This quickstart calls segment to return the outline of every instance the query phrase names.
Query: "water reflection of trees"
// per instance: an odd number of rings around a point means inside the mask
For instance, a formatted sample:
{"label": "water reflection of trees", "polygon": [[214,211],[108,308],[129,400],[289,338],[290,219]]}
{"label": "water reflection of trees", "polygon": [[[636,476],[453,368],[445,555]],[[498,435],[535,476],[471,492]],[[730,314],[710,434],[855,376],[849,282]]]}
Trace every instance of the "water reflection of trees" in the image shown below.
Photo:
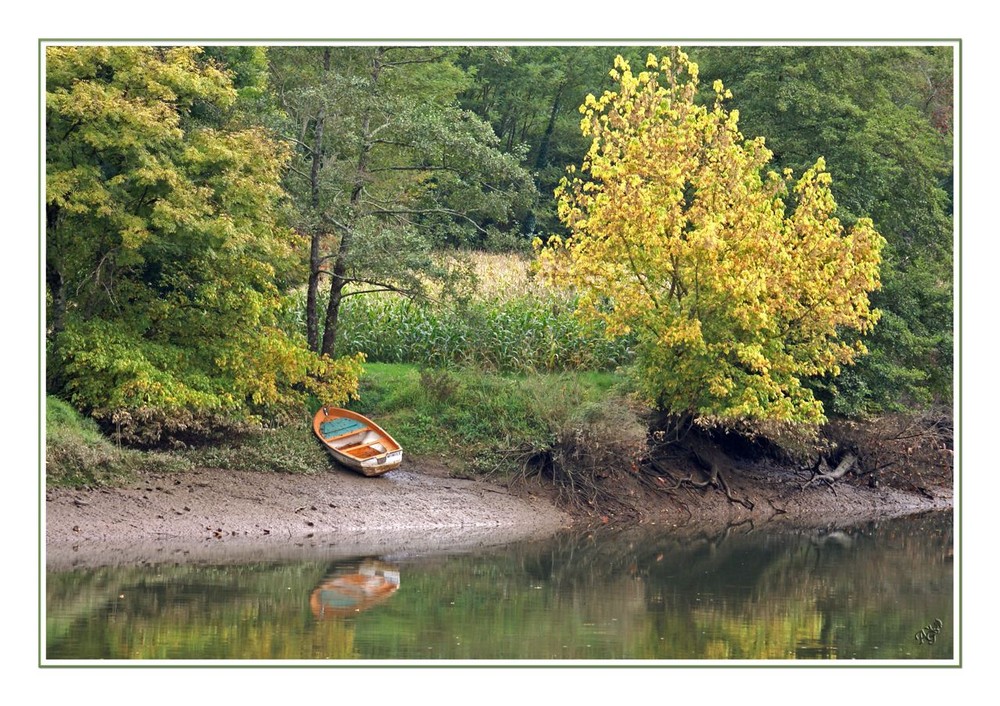
{"label": "water reflection of trees", "polygon": [[[746,523],[715,535],[685,536],[641,532],[562,535],[548,542],[526,543],[483,554],[395,558],[391,565],[405,577],[391,597],[370,609],[333,620],[316,620],[309,604],[310,595],[330,577],[349,570],[342,563],[322,561],[238,566],[189,566],[135,567],[50,574],[47,583],[47,641],[49,658],[250,659],[557,659],[944,658],[951,656],[952,579],[950,518],[935,516],[866,526],[850,530],[773,533]],[[938,617],[946,625],[933,645],[918,644],[914,633]]]}
{"label": "water reflection of trees", "polygon": [[645,634],[628,636],[638,656],[672,658],[778,658],[782,659],[951,657],[952,639],[930,646],[917,644],[913,634],[933,618],[949,619],[952,614],[951,517],[938,515],[840,530],[774,534],[746,524],[717,535],[681,539],[649,533],[625,533],[615,538],[565,537],[563,545],[525,560],[525,571],[538,578],[548,576],[558,592],[571,596],[596,591],[622,596],[617,605],[634,607],[636,594],[642,594],[642,616],[631,615],[624,624],[641,626]]}
{"label": "water reflection of trees", "polygon": [[47,658],[56,659],[314,659],[354,657],[354,626],[345,622],[317,623],[308,609],[308,593],[327,568],[325,563],[310,562],[297,564],[255,564],[240,566],[211,566],[193,565],[120,567],[52,574],[47,579]]}

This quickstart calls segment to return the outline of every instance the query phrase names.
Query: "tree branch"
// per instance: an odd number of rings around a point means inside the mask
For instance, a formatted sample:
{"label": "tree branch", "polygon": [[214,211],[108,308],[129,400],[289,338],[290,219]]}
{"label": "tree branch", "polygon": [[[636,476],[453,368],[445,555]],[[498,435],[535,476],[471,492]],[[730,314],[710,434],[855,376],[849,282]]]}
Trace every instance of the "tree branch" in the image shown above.
{"label": "tree branch", "polygon": [[389,139],[377,139],[368,141],[372,146],[379,145],[387,145],[407,148],[412,149],[417,149],[416,145]]}
{"label": "tree branch", "polygon": [[350,284],[354,284],[371,285],[374,289],[369,289],[347,292],[342,295],[342,298],[363,294],[383,292],[394,292],[412,298],[425,298],[433,301],[435,300],[419,290],[377,280],[367,278],[349,277],[342,278],[345,285]]}
{"label": "tree branch", "polygon": [[410,290],[389,286],[388,286],[371,289],[346,292],[342,294],[342,299],[352,296],[371,293],[388,292],[393,292],[403,294],[412,297],[417,296],[417,294]]}
{"label": "tree branch", "polygon": [[[388,68],[412,64],[430,63],[444,58],[447,54],[445,53],[441,53],[420,59],[410,59],[394,61],[382,61],[380,66]],[[388,47],[386,51],[401,48],[399,47]]]}
{"label": "tree branch", "polygon": [[282,135],[283,139],[289,140],[294,143],[308,151],[311,156],[314,151],[311,146],[310,146],[299,139],[291,136],[286,135]]}
{"label": "tree branch", "polygon": [[462,219],[468,222],[479,232],[485,234],[486,230],[483,228],[470,217],[460,212],[449,209],[380,209],[370,212],[374,215],[413,215],[442,214],[451,216]]}
{"label": "tree branch", "polygon": [[305,173],[293,166],[289,165],[288,170],[298,175],[307,179],[311,179],[311,175]]}
{"label": "tree branch", "polygon": [[369,172],[373,173],[389,171],[450,171],[456,173],[461,173],[460,171],[452,167],[442,166],[415,166],[395,166],[370,169]]}

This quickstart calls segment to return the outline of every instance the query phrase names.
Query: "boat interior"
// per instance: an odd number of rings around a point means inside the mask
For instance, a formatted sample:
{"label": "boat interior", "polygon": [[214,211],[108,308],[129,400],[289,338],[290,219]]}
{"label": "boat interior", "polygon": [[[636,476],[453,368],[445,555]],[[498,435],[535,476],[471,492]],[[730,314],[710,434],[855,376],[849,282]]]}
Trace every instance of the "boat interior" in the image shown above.
{"label": "boat interior", "polygon": [[353,424],[344,426],[344,433],[337,434],[324,438],[327,444],[338,451],[359,459],[365,459],[396,450],[395,444],[390,448],[385,438],[377,432],[356,422]]}
{"label": "boat interior", "polygon": [[328,443],[339,451],[360,459],[366,458],[388,452],[381,436],[375,432],[370,430],[365,431],[348,435]]}

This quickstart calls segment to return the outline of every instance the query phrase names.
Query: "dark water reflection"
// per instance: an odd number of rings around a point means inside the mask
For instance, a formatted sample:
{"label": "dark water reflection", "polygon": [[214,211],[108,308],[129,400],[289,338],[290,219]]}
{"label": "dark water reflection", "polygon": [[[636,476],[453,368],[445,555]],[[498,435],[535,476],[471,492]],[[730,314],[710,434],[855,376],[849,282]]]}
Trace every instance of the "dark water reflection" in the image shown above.
{"label": "dark water reflection", "polygon": [[170,565],[102,568],[49,573],[47,581],[47,659],[497,659],[570,660],[717,659],[951,659],[953,654],[953,609],[952,520],[949,514],[902,519],[845,530],[773,533],[743,525],[717,536],[683,537],[645,532],[561,535],[546,542],[519,544],[481,554],[364,557],[239,565]]}

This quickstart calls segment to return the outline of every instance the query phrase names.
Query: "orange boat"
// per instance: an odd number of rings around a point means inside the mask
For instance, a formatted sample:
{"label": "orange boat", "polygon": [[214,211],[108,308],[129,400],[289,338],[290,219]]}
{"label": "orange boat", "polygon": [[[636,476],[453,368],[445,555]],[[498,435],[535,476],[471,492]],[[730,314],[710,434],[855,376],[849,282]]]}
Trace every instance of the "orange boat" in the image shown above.
{"label": "orange boat", "polygon": [[314,415],[313,426],[314,432],[334,458],[342,464],[367,476],[378,476],[398,467],[402,460],[402,448],[390,435],[368,418],[346,409],[324,406]]}

